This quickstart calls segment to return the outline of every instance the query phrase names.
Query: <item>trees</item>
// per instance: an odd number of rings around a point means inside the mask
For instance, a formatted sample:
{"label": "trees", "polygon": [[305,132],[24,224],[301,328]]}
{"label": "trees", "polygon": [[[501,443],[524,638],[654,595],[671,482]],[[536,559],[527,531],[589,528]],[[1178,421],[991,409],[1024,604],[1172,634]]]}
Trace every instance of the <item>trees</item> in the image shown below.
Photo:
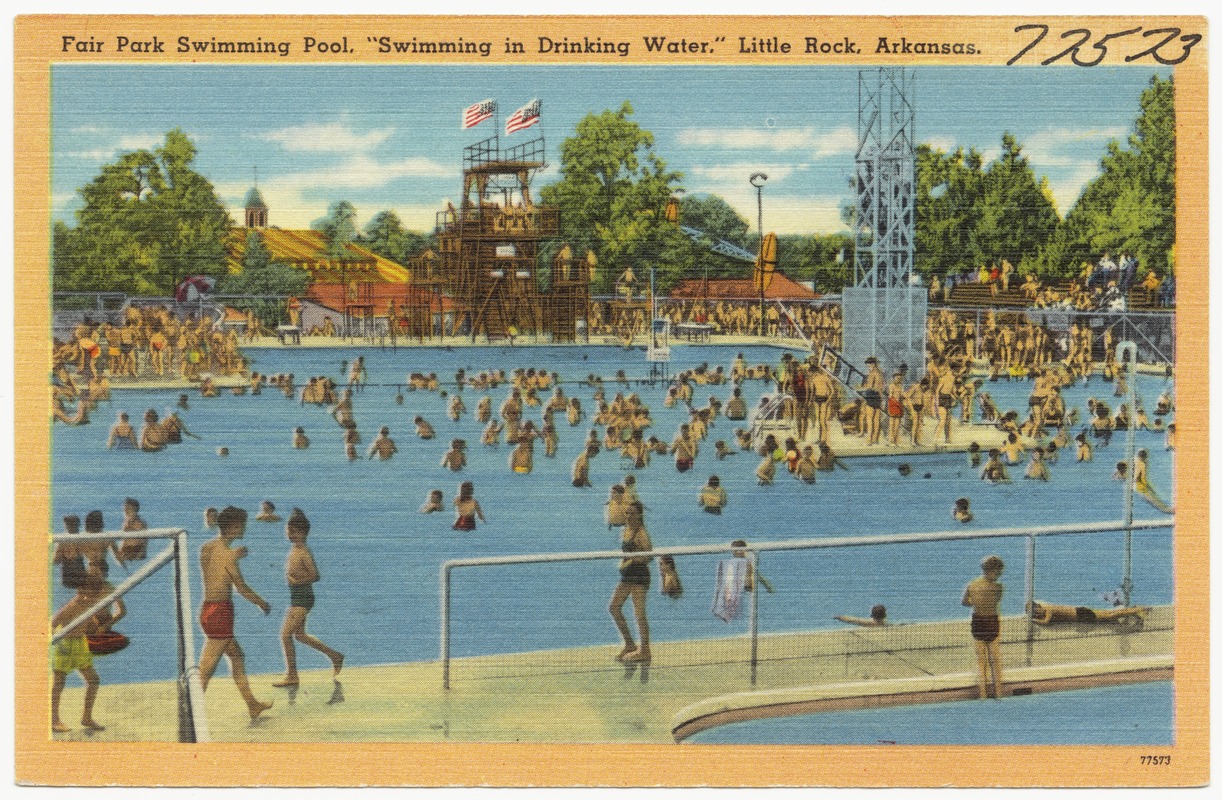
{"label": "trees", "polygon": [[405,230],[398,216],[393,211],[387,210],[375,215],[358,238],[359,244],[373,252],[399,264],[406,264],[408,260],[422,253],[429,245],[428,238],[416,232]]}
{"label": "trees", "polygon": [[1015,137],[1006,131],[1002,138],[1002,154],[984,170],[976,217],[974,244],[985,263],[997,263],[1006,259],[1021,272],[1032,270],[1060,221],[1045,181],[1037,181]]}
{"label": "trees", "polygon": [[619,110],[586,115],[576,126],[575,135],[564,140],[561,149],[561,181],[541,188],[541,202],[561,208],[561,236],[577,253],[592,248],[603,268],[595,281],[595,291],[607,291],[624,268],[630,265],[639,269],[649,263],[657,264],[666,286],[676,280],[682,267],[667,263],[663,256],[674,256],[687,248],[681,232],[664,222],[663,212],[668,199],[679,187],[680,173],[668,170],[664,161],[653,151],[653,135],[630,119],[634,110],[626,100]]}
{"label": "trees", "polygon": [[[270,252],[263,242],[258,230],[249,230],[246,236],[241,272],[228,275],[218,283],[218,292],[223,295],[296,296],[304,294],[310,282],[310,275],[304,270],[273,260]],[[247,301],[244,306],[253,310],[265,326],[273,327],[282,321],[280,316],[284,307],[282,302],[268,298]]]}
{"label": "trees", "polygon": [[170,294],[181,279],[191,275],[224,276],[226,269],[225,241],[233,224],[210,182],[191,168],[197,150],[181,128],[167,132],[164,144],[153,151],[141,150],[123,153],[115,163],[104,165],[96,178],[78,190],[84,205],[76,214],[76,226],[57,225],[53,245],[53,285],[59,291],[119,291],[135,294]]}
{"label": "trees", "polygon": [[339,261],[356,260],[356,255],[346,246],[357,237],[357,228],[356,224],[357,214],[355,207],[349,201],[343,200],[330,205],[327,216],[313,223],[312,227],[322,233],[327,243],[326,254],[329,259]]}
{"label": "trees", "polygon": [[978,239],[981,232],[976,224],[984,183],[981,155],[973,148],[965,154],[962,147],[949,154],[920,144],[916,154],[917,198],[916,202],[915,269],[927,277],[964,271],[978,266],[984,257]]}
{"label": "trees", "polygon": [[1163,276],[1174,271],[1175,213],[1175,166],[1176,152],[1173,78],[1163,80],[1154,75],[1140,99],[1141,112],[1124,148],[1118,141],[1110,142],[1101,163],[1101,174],[1090,182],[1067,215],[1063,226],[1044,257],[1045,269],[1068,274],[1084,261],[1096,261],[1104,252],[1133,254],[1143,266]]}

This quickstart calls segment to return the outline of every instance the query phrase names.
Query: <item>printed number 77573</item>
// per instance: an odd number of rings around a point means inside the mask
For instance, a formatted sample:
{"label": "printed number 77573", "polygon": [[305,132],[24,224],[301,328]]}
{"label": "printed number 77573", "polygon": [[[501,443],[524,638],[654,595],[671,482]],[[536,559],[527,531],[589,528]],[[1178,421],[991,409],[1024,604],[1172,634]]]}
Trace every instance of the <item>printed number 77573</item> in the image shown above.
{"label": "printed number 77573", "polygon": [[1148,766],[1170,766],[1171,762],[1171,755],[1140,755],[1140,764]]}

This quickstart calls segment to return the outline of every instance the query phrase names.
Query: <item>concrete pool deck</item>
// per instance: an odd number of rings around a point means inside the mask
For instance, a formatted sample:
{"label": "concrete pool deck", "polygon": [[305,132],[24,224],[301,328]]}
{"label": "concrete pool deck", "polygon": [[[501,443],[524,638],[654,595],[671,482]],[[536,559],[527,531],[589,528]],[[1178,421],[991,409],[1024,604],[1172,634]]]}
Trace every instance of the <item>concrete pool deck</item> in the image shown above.
{"label": "concrete pool deck", "polygon": [[[750,640],[743,634],[728,638],[654,643],[652,664],[638,667],[615,663],[618,644],[453,659],[450,690],[444,690],[439,661],[345,668],[336,683],[328,670],[302,671],[299,691],[272,688],[278,673],[251,676],[256,697],[276,704],[257,724],[250,724],[233,683],[219,671],[206,696],[210,740],[236,742],[398,741],[402,742],[673,743],[704,729],[729,722],[773,716],[970,700],[979,702],[974,650],[964,620],[760,635],[756,685],[750,685]],[[1160,605],[1151,611],[1142,625],[1094,623],[1035,627],[1029,642],[1025,617],[1003,618],[1002,645],[1006,696],[1170,679],[1174,669],[1174,608]],[[176,741],[175,683],[107,685],[105,658],[96,664],[103,681],[94,715],[107,730],[87,735],[78,728],[56,740],[127,741]],[[61,708],[64,721],[75,724],[83,689],[66,689]]]}

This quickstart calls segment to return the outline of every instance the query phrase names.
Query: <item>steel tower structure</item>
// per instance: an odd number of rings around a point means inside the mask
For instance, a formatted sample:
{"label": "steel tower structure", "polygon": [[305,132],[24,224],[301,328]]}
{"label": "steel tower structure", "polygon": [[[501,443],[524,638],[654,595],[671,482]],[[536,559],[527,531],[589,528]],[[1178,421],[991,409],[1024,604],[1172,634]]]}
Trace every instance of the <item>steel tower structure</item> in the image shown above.
{"label": "steel tower structure", "polygon": [[916,184],[915,165],[915,76],[901,67],[885,67],[858,72],[858,143],[854,181],[856,197],[853,220],[855,285],[844,290],[844,330],[845,358],[859,366],[867,356],[876,356],[887,374],[902,366],[908,367],[910,381],[924,373],[924,340],[927,298],[925,289],[913,283]]}

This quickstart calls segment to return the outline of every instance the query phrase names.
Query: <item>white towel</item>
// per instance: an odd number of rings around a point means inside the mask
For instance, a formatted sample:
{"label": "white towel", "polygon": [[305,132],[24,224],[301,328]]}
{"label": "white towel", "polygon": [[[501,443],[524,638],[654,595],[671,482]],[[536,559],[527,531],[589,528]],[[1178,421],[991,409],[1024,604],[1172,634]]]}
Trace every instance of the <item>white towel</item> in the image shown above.
{"label": "white towel", "polygon": [[749,562],[742,558],[732,558],[718,562],[712,609],[713,614],[727,623],[737,618],[745,586]]}

